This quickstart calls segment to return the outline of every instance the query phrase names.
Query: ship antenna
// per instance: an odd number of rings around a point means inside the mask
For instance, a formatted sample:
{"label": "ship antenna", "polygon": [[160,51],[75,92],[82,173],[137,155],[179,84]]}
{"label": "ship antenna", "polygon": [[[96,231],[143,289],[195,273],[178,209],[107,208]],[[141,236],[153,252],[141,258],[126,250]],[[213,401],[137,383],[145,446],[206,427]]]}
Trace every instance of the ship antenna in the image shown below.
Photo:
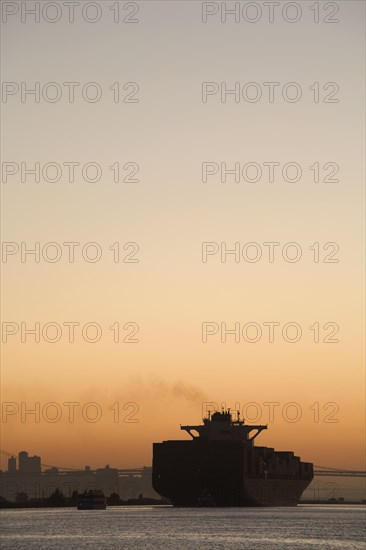
{"label": "ship antenna", "polygon": [[237,420],[239,423],[240,419],[240,410],[237,410]]}

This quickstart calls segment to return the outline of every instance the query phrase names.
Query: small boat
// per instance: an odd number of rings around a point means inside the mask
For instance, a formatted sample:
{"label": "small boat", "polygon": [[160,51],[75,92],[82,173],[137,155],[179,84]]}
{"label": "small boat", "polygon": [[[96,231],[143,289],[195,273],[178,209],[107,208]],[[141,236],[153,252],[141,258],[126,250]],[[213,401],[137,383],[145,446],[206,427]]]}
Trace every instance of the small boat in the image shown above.
{"label": "small boat", "polygon": [[78,496],[78,501],[77,510],[106,510],[106,498],[104,494],[99,490],[89,490],[84,492]]}

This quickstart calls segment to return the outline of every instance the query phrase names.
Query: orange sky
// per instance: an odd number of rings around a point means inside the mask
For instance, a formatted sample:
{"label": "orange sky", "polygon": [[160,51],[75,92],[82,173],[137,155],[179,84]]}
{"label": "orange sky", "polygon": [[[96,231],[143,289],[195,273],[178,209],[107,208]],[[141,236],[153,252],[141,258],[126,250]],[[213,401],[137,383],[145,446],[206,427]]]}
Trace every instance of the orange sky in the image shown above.
{"label": "orange sky", "polygon": [[[318,465],[364,469],[364,207],[364,116],[363,2],[342,2],[338,25],[314,24],[307,9],[299,23],[222,24],[217,18],[202,24],[200,2],[140,2],[140,25],[116,24],[106,17],[93,26],[84,22],[24,24],[14,16],[3,28],[3,81],[32,83],[97,82],[104,92],[101,101],[92,104],[78,95],[75,103],[22,100],[20,94],[11,95],[3,105],[3,161],[20,168],[2,184],[2,236],[8,255],[2,256],[2,401],[2,449],[16,453],[23,450],[42,456],[44,463],[72,467],[113,465],[123,467],[150,465],[153,441],[182,437],[178,424],[199,423],[204,402],[225,403],[234,409],[236,402],[248,421],[254,410],[246,405],[257,402],[263,411],[258,421],[270,424],[257,443],[291,451]],[[202,103],[202,82],[257,83],[265,93],[265,82],[280,82],[274,102],[263,97],[258,103],[220,99],[219,93]],[[202,182],[202,165],[207,162],[230,167],[255,163],[264,169],[259,182],[236,181],[231,175],[224,184],[219,173]],[[29,170],[37,161],[42,169],[48,163],[79,163],[73,183],[64,170],[56,183],[21,172],[22,162]],[[138,82],[138,103],[114,102],[110,85]],[[297,82],[303,95],[297,103],[284,101],[281,91],[288,82]],[[83,178],[82,166],[95,162],[103,171],[100,180],[93,183]],[[300,181],[290,182],[282,177],[282,168],[290,162],[302,167]],[[131,165],[140,167],[134,181],[113,182],[115,162],[124,177]],[[262,255],[258,262],[245,261],[246,244],[255,242]],[[329,81],[338,83],[337,103],[324,103]],[[287,243],[295,243],[302,256],[297,263],[286,260]],[[254,343],[243,337],[247,326],[260,327],[261,337]],[[265,166],[275,161],[280,166],[274,182],[267,180]],[[298,342],[290,342],[295,333],[282,331],[289,322],[302,330]],[[202,243],[211,243],[217,252],[202,262]],[[233,334],[222,341],[222,328],[240,327],[237,343]],[[88,243],[96,243],[100,261],[89,261]],[[209,323],[215,333],[202,342],[202,323]],[[97,423],[83,418],[83,411],[102,414]],[[239,247],[241,257],[222,256],[221,251]],[[268,242],[277,243],[274,261],[268,261]],[[40,420],[24,412],[38,402]],[[74,423],[68,420],[69,402],[76,402]],[[314,102],[312,88],[319,81],[321,101]],[[285,413],[302,412],[297,423],[285,419]],[[70,263],[67,243],[76,243],[74,261]],[[40,258],[20,253],[39,246]],[[271,423],[268,402],[279,403]],[[39,342],[28,332],[39,322]],[[277,323],[272,343],[269,338],[268,323]],[[314,163],[319,163],[320,181],[314,181]],[[70,323],[75,323],[74,342],[69,340]],[[58,262],[48,260],[55,251],[62,251]],[[326,179],[336,164],[336,182]],[[126,422],[136,407],[138,422]],[[319,247],[319,261],[313,261],[315,247]],[[319,341],[314,341],[314,327],[319,328]],[[121,416],[114,422],[117,402]],[[129,335],[139,342],[122,342]]]}

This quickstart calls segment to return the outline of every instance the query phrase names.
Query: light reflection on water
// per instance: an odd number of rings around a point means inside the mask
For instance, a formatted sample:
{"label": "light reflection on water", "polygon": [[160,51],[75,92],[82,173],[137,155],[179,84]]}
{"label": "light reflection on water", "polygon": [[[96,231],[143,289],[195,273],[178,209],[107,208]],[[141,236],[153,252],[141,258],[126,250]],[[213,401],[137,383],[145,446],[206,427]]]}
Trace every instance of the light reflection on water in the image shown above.
{"label": "light reflection on water", "polygon": [[301,549],[365,549],[365,506],[315,505],[302,505],[295,508],[176,508],[155,506],[109,507],[104,511],[80,511],[71,508],[2,510],[1,515],[1,550],[30,550],[109,549],[203,549],[280,549],[284,548]]}

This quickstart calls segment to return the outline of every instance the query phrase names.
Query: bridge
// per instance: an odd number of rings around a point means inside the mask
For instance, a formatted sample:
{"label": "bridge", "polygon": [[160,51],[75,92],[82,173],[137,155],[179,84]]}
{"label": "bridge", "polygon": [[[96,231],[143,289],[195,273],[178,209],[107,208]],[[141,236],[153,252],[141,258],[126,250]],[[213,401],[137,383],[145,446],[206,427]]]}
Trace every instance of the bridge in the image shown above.
{"label": "bridge", "polygon": [[[319,477],[319,476],[330,477],[366,477],[366,471],[360,470],[354,470],[330,467],[326,466],[314,465],[314,476]],[[143,473],[144,468],[135,468],[123,469],[117,468],[119,476],[134,476],[141,477]],[[78,472],[85,471],[78,468],[72,468],[57,466],[41,463],[42,468],[56,468],[60,473],[65,472]],[[13,457],[17,455],[0,449],[0,453],[8,457]],[[95,469],[90,471],[90,473],[96,473]]]}
{"label": "bridge", "polygon": [[314,476],[321,476],[344,477],[366,477],[366,471],[356,470],[337,469],[335,468],[325,467],[314,465]]}

